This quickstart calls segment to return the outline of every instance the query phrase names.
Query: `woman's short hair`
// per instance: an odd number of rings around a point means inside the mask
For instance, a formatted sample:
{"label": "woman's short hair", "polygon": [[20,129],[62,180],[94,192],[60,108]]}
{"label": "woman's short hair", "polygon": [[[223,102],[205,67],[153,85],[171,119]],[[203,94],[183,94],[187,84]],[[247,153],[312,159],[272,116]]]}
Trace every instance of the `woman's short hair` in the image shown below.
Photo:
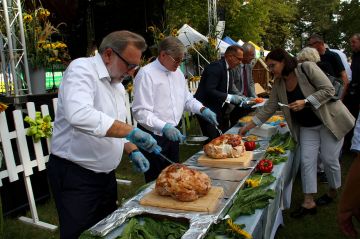
{"label": "woman's short hair", "polygon": [[309,47],[304,47],[297,55],[297,60],[300,62],[308,61],[315,62],[315,63],[321,61],[320,56],[318,52],[315,48]]}
{"label": "woman's short hair", "polygon": [[275,61],[282,62],[284,63],[284,67],[281,74],[284,76],[288,76],[297,66],[297,61],[295,57],[293,57],[287,52],[283,49],[281,48],[277,48],[269,53],[266,57],[265,59],[266,61],[270,59]]}

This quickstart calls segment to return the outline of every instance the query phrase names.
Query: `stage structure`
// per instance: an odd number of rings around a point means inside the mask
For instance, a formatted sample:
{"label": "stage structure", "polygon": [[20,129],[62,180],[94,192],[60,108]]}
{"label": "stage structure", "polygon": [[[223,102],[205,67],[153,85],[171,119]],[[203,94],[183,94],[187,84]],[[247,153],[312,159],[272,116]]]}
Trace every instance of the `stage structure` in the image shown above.
{"label": "stage structure", "polygon": [[1,70],[7,97],[14,97],[14,105],[20,104],[19,99],[20,97],[28,94],[32,94],[29,73],[29,69],[26,48],[23,21],[22,8],[20,0],[0,0],[1,4],[0,8],[1,14],[1,23],[3,27],[0,30],[0,48]]}

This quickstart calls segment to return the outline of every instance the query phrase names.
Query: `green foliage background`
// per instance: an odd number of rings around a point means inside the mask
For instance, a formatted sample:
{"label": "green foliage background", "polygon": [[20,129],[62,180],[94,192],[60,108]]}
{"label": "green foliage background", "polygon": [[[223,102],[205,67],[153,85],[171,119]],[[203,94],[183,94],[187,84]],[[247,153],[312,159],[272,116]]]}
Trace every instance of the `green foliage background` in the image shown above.
{"label": "green foliage background", "polygon": [[[348,41],[352,34],[360,31],[360,0],[354,0],[345,1],[335,0],[252,0],[248,1],[240,0],[219,0],[217,4],[218,11],[223,13],[226,23],[224,36],[228,36],[236,40],[251,41],[269,50],[279,47],[283,47],[295,53],[305,46],[307,37],[314,33],[320,34],[331,47],[345,49],[349,55],[350,51]],[[175,1],[165,0],[165,24],[180,28],[185,22],[204,35],[208,35],[208,24],[207,1],[199,0],[181,0]]]}

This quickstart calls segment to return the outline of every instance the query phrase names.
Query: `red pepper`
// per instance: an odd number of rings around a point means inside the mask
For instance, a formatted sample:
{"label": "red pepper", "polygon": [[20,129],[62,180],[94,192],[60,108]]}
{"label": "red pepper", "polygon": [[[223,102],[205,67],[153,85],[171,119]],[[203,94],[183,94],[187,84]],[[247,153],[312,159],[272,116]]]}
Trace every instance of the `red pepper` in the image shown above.
{"label": "red pepper", "polygon": [[256,149],[256,143],[252,141],[248,141],[244,143],[244,144],[246,151],[252,151]]}
{"label": "red pepper", "polygon": [[261,159],[256,167],[258,171],[259,170],[262,173],[271,173],[273,168],[273,164],[271,160],[269,159]]}
{"label": "red pepper", "polygon": [[280,122],[279,125],[281,128],[285,127],[286,125],[286,123]]}

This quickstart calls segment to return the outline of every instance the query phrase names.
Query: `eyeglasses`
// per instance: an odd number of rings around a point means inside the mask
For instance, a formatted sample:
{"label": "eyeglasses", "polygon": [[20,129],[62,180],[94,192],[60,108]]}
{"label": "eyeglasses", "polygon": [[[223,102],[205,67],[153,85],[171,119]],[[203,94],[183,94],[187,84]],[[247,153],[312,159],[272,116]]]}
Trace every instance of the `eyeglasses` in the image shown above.
{"label": "eyeglasses", "polygon": [[175,64],[180,64],[185,60],[181,58],[182,59],[176,60],[169,54],[167,54],[172,60]]}
{"label": "eyeglasses", "polygon": [[138,64],[134,64],[130,63],[126,60],[116,51],[112,48],[111,48],[114,53],[124,62],[127,66],[128,71],[133,70],[137,70],[140,66]]}

